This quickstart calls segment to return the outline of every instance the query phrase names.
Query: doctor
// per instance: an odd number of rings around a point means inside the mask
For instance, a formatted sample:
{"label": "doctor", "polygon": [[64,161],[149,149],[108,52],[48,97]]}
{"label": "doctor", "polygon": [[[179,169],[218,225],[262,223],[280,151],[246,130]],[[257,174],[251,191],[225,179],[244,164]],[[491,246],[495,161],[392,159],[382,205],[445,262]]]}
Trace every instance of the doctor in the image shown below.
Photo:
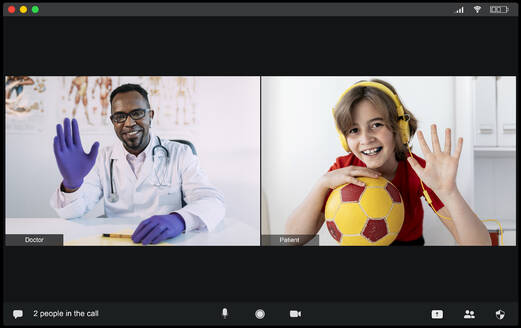
{"label": "doctor", "polygon": [[[65,118],[63,126],[57,124],[57,135],[54,139],[54,152],[63,181],[51,198],[51,205],[61,218],[79,218],[89,212],[103,197],[105,216],[110,217],[141,217],[146,219],[142,221],[132,235],[132,240],[137,243],[154,244],[194,229],[205,229],[211,232],[224,217],[225,209],[222,195],[211,185],[207,177],[199,166],[198,158],[193,155],[189,146],[157,137],[151,133],[150,129],[154,113],[150,108],[147,91],[135,84],[124,84],[114,90],[110,95],[111,117],[115,132],[121,142],[102,149],[98,157],[99,142],[95,142],[88,154],[84,153],[81,143],[77,121],[72,119],[72,130],[70,120]],[[187,205],[182,207],[182,196]]]}

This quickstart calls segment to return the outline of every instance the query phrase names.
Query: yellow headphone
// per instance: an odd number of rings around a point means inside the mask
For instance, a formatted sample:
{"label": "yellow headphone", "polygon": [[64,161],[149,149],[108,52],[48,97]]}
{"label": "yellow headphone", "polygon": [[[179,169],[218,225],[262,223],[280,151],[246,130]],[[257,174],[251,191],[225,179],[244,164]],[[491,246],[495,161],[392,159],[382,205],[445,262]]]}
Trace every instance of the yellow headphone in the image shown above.
{"label": "yellow headphone", "polygon": [[[408,149],[411,157],[413,157],[411,150],[409,146],[410,136],[409,124],[408,122],[410,118],[409,115],[404,113],[404,108],[397,95],[391,91],[388,87],[381,83],[365,81],[356,83],[344,91],[337,102],[337,105],[348,92],[357,87],[372,87],[382,91],[389,97],[392,99],[397,108],[399,131],[401,140]],[[436,211],[432,205],[432,201],[428,193],[424,187],[422,180],[418,176],[423,190],[423,195],[430,206],[437,215],[443,219],[452,220],[451,218],[443,216]],[[335,127],[338,134],[343,148],[348,152],[350,152],[346,138],[340,130],[335,119]],[[482,220],[483,222],[490,221],[494,221],[499,225],[501,234],[501,244],[503,244],[503,234],[502,227],[498,220],[492,219]],[[335,112],[335,106],[332,111],[334,117]]]}

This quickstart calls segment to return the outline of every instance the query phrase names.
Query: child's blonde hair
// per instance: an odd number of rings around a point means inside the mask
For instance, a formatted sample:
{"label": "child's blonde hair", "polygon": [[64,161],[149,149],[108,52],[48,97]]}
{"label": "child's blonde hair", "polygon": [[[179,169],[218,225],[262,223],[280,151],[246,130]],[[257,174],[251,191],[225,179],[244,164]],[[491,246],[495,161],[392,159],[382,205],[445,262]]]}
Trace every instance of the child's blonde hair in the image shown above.
{"label": "child's blonde hair", "polygon": [[[369,100],[382,115],[387,126],[392,131],[395,142],[395,157],[397,161],[405,160],[408,152],[407,146],[402,142],[399,131],[398,116],[396,105],[393,100],[382,91],[376,88],[368,86],[360,86],[352,89],[343,96],[338,102],[335,107],[334,116],[337,126],[341,132],[345,137],[353,124],[352,111],[359,102],[363,100]],[[404,114],[409,115],[409,127],[410,139],[412,139],[417,129],[417,120],[411,112],[404,106]],[[393,86],[384,80],[374,79],[370,82],[380,83],[390,89],[397,97],[398,95]],[[356,83],[367,81],[363,80]]]}

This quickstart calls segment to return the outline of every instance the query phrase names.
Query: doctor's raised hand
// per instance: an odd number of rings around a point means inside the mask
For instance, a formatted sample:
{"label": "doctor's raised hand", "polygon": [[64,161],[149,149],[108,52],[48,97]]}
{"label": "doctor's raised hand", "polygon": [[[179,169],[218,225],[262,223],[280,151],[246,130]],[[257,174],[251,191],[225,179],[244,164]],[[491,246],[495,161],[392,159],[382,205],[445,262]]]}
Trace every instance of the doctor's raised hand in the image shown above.
{"label": "doctor's raised hand", "polygon": [[71,129],[71,123],[68,117],[64,119],[63,127],[59,124],[56,125],[57,134],[54,138],[54,152],[59,170],[63,178],[62,184],[66,192],[72,192],[76,190],[82,185],[84,177],[90,172],[95,163],[100,143],[96,142],[91,147],[90,153],[86,154],[83,150],[80,138],[78,124],[76,119],[72,119],[72,132]]}

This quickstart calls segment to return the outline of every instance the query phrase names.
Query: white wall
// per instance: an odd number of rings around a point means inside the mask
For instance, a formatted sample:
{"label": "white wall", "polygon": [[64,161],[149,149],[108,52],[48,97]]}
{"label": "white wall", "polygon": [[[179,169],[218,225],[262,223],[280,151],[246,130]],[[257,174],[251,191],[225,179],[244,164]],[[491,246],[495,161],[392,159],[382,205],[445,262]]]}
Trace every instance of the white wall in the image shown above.
{"label": "white wall", "polygon": [[[198,77],[197,101],[198,121],[191,138],[198,152],[203,170],[207,173],[212,183],[224,194],[227,208],[227,216],[241,220],[255,228],[260,229],[260,163],[260,83],[258,77]],[[39,122],[34,130],[18,131],[7,131],[6,136],[6,216],[11,218],[22,217],[57,217],[49,205],[49,198],[61,179],[54,157],[52,145],[56,124],[60,123],[57,105],[48,103],[46,107],[46,119]],[[95,134],[82,132],[82,142],[87,153],[94,141],[99,141],[102,146],[118,141],[110,125],[104,130]],[[185,137],[173,131],[155,132],[164,137]],[[47,77],[49,92],[61,77]],[[87,216],[97,216],[103,212],[102,202]],[[154,97],[150,96],[151,105],[154,106]]]}
{"label": "white wall", "polygon": [[194,144],[200,157],[201,165],[217,188],[224,193],[228,216],[242,220],[260,231],[260,77],[207,77],[199,79],[199,93],[204,96],[199,96],[200,118],[200,128],[194,140]]}
{"label": "white wall", "polygon": [[[304,198],[318,178],[328,170],[337,157],[345,155],[337,136],[331,110],[344,90],[357,81],[372,77],[262,77],[262,189],[266,196],[266,207],[268,208],[270,232],[274,234],[283,233],[286,220],[292,211]],[[389,82],[395,87],[405,106],[413,112],[419,122],[419,130],[423,131],[430,146],[430,124],[437,124],[439,132],[447,128],[455,129],[455,77],[377,77]],[[425,216],[424,223],[424,235],[427,244],[453,244],[452,237],[430,208],[424,203]],[[321,229],[321,244],[335,244],[326,229]],[[423,156],[416,138],[412,142],[414,153]],[[467,168],[468,162],[460,162],[459,173]],[[458,181],[460,185],[469,181]],[[453,135],[453,142],[458,137]]]}

